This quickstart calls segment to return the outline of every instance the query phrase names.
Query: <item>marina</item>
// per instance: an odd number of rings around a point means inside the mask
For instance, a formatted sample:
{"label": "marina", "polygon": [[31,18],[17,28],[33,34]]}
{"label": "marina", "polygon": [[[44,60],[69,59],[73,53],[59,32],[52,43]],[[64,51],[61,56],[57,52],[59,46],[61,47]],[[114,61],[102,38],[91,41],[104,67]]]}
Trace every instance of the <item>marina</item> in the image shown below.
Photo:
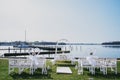
{"label": "marina", "polygon": [[[58,54],[59,53],[64,53],[62,52],[67,53],[68,53],[74,57],[76,58],[80,57],[84,57],[89,56],[89,53],[92,52],[97,56],[103,58],[107,57],[108,58],[120,58],[120,48],[118,47],[105,47],[102,45],[71,45],[71,50],[66,51],[65,49],[62,51],[61,52],[59,48]],[[34,52],[34,49],[33,51],[34,47],[33,49],[29,48],[14,48],[11,46],[0,46],[0,55],[4,54],[5,52],[5,55],[10,54],[20,55],[24,53],[26,53],[23,55],[28,55],[30,51],[29,50],[31,49],[32,52]],[[39,48],[35,48],[36,53],[39,52],[41,53],[38,55],[42,55],[40,56],[44,55],[44,56],[53,58],[55,53],[55,50],[55,46],[57,45],[52,45],[51,48],[49,47],[51,46],[49,44],[47,47],[47,45],[43,47],[42,48],[51,49],[52,48],[53,49],[54,49],[54,50],[43,50],[44,49],[39,50]]]}

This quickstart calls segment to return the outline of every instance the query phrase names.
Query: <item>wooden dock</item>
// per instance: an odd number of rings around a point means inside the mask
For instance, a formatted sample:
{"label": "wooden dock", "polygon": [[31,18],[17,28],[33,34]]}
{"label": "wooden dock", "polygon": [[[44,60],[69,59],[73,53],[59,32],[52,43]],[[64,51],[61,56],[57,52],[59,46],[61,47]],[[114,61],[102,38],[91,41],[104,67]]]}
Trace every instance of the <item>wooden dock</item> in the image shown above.
{"label": "wooden dock", "polygon": [[[23,53],[4,53],[5,58],[7,56],[23,56],[32,54],[32,51],[31,53],[25,52]],[[55,51],[49,51],[45,52],[40,52],[39,55],[46,55],[55,54]],[[57,54],[66,53],[64,54],[69,53],[70,53],[70,51],[57,51]],[[36,52],[34,53],[38,54],[38,52]]]}

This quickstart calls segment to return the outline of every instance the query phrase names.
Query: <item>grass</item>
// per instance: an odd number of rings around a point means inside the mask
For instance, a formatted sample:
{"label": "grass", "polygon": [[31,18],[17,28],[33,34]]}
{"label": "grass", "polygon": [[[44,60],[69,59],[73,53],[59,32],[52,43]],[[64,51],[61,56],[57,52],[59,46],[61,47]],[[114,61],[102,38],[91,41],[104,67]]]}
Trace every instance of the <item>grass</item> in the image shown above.
{"label": "grass", "polygon": [[[6,59],[0,59],[0,80],[88,80],[88,78],[93,78],[95,80],[120,80],[120,61],[118,61],[118,73],[116,76],[113,71],[112,73],[109,69],[108,71],[108,74],[106,76],[99,72],[101,71],[97,70],[95,75],[91,75],[87,69],[84,69],[84,73],[83,75],[79,75],[77,74],[77,70],[74,69],[76,68],[72,65],[73,66],[69,65],[68,65],[71,69],[73,73],[71,74],[57,74],[56,71],[56,67],[59,66],[64,66],[62,65],[57,65],[59,64],[53,65],[52,64],[49,59],[47,62],[47,65],[51,66],[50,67],[49,71],[48,69],[48,74],[46,75],[44,74],[43,76],[41,73],[41,69],[37,69],[33,75],[30,75],[29,73],[29,69],[26,70],[21,74],[19,76],[18,71],[16,68],[14,72],[10,72],[12,73],[9,75],[8,74],[8,60]],[[66,64],[65,66],[67,66]]]}

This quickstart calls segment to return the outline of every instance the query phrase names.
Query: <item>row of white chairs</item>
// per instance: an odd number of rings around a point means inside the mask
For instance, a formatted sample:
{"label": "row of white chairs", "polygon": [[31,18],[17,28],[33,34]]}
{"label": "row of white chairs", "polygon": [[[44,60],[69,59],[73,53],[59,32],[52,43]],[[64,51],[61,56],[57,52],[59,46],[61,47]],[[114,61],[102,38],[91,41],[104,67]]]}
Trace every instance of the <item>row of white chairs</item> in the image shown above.
{"label": "row of white chairs", "polygon": [[[9,69],[8,73],[10,74],[12,70],[13,72],[15,68],[19,68],[18,69],[20,75],[21,73],[24,69],[28,69],[28,67],[30,71],[30,75],[31,73],[32,75],[37,68],[42,68],[42,74],[47,74],[46,63],[46,59],[45,58],[37,57],[36,60],[33,60],[29,58],[23,58],[25,59],[21,58],[9,58]],[[36,61],[37,61],[37,62],[36,63]]]}
{"label": "row of white chairs", "polygon": [[107,75],[107,69],[110,68],[112,72],[113,70],[116,75],[117,73],[117,59],[115,58],[93,58],[94,62],[93,60],[91,64],[91,61],[86,58],[79,58],[78,61],[78,67],[77,65],[78,70],[78,74],[83,74],[83,68],[87,68],[91,74],[95,74],[95,68],[101,69],[99,70],[105,75]]}

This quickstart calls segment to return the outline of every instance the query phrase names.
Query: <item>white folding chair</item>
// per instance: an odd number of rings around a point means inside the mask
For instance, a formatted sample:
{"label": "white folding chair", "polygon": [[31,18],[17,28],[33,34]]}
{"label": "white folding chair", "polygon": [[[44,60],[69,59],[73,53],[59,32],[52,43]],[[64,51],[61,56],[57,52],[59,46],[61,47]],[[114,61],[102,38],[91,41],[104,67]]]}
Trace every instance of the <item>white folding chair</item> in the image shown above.
{"label": "white folding chair", "polygon": [[37,69],[38,68],[42,68],[42,74],[47,74],[46,61],[46,59],[42,57],[37,57],[37,64],[35,64],[34,68]]}
{"label": "white folding chair", "polygon": [[106,64],[107,68],[111,68],[111,71],[114,71],[116,75],[117,73],[117,59],[115,58],[106,58]]}
{"label": "white folding chair", "polygon": [[28,69],[29,67],[30,71],[30,74],[33,74],[33,64],[31,60],[29,59],[19,59],[19,74],[21,74],[21,73],[24,69]]}
{"label": "white folding chair", "polygon": [[15,68],[19,68],[19,63],[18,59],[11,59],[10,57],[9,62],[9,67],[8,71],[9,69],[8,74],[9,74],[13,71],[14,71]]}
{"label": "white folding chair", "polygon": [[79,58],[78,61],[78,67],[77,65],[78,70],[78,74],[83,74],[83,68],[85,68],[90,69],[90,65],[88,61],[88,60],[85,59],[87,58]]}
{"label": "white folding chair", "polygon": [[78,59],[78,68],[77,66],[78,70],[78,74],[83,74],[83,64],[81,59]]}
{"label": "white folding chair", "polygon": [[107,69],[106,62],[105,58],[99,58],[97,62],[97,63],[99,67],[101,72],[103,72],[104,75],[108,74],[107,73]]}

